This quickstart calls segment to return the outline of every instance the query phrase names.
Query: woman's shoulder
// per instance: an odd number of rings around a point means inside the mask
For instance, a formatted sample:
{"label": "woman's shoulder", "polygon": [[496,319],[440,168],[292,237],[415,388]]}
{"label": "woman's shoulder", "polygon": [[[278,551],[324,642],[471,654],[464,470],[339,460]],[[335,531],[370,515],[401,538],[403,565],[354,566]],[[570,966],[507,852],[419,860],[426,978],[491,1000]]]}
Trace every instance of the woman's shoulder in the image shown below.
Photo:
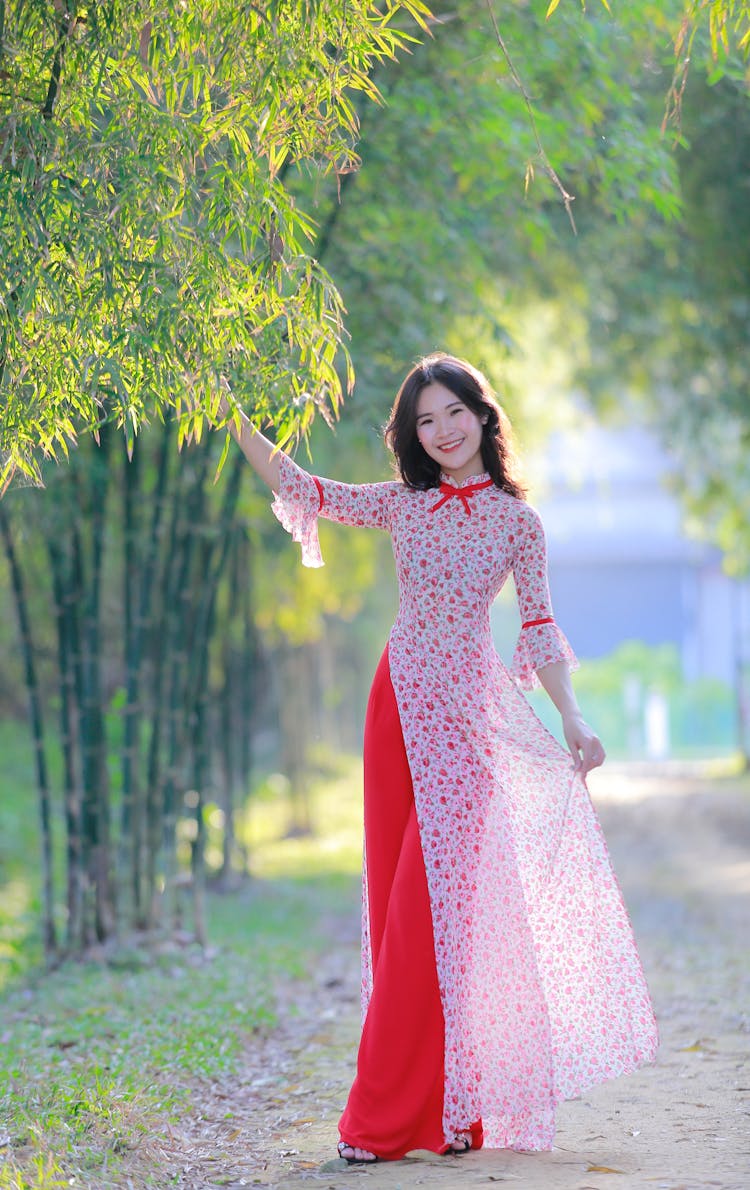
{"label": "woman's shoulder", "polygon": [[522,497],[518,497],[499,488],[495,490],[497,502],[506,510],[506,516],[524,536],[544,533],[541,516],[535,507]]}

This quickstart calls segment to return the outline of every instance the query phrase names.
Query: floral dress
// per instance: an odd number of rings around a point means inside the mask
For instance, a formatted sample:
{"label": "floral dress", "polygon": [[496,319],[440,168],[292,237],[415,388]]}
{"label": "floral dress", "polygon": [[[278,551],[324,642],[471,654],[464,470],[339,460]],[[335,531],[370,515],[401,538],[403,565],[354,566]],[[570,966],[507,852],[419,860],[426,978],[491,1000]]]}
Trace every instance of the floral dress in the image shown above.
{"label": "floral dress", "polygon": [[[399,583],[399,609],[384,658],[395,701],[411,787],[428,897],[432,947],[442,1015],[442,1137],[446,1144],[459,1132],[481,1120],[485,1145],[523,1149],[548,1149],[552,1145],[556,1104],[603,1080],[632,1070],[653,1057],[657,1042],[653,1011],[626,912],[584,780],[576,772],[570,755],[541,724],[521,691],[536,684],[536,669],[561,660],[576,665],[570,646],[552,618],[543,530],[537,513],[525,502],[503,492],[485,475],[418,492],[397,481],[353,486],[311,476],[281,454],[281,477],[273,511],[302,547],[303,564],[321,566],[316,518],[384,529],[391,535]],[[490,628],[490,605],[512,572],[523,624],[510,672],[495,651]],[[374,987],[367,872],[371,856],[366,842],[363,925],[363,1004],[366,1015]],[[407,1137],[389,1155],[406,1152]]]}

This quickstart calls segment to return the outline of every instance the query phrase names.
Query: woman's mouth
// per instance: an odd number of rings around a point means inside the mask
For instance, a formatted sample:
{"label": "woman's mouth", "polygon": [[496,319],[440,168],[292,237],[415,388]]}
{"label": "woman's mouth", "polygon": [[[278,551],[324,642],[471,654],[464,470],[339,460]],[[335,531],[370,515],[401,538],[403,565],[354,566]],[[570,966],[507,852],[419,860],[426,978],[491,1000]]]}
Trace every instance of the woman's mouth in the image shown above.
{"label": "woman's mouth", "polygon": [[460,439],[462,440],[453,441],[444,445],[439,448],[443,453],[449,453],[453,451],[462,445],[464,439]]}

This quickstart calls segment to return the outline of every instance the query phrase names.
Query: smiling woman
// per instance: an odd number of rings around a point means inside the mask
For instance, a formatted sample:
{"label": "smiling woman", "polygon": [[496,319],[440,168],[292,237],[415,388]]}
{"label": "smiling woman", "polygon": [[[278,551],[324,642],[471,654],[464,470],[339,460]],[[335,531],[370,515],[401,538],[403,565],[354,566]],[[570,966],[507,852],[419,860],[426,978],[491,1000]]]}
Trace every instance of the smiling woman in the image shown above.
{"label": "smiling woman", "polygon": [[[356,1075],[340,1125],[339,1153],[348,1163],[400,1158],[415,1148],[457,1154],[483,1145],[531,1150],[552,1148],[556,1104],[607,1078],[629,1071],[653,1056],[657,1037],[650,1002],[628,920],[583,778],[605,758],[601,742],[581,717],[569,677],[576,658],[551,613],[543,529],[514,476],[506,422],[485,378],[465,361],[442,355],[427,357],[409,373],[397,397],[385,434],[402,478],[393,482],[349,485],[309,475],[235,414],[230,425],[249,461],[276,491],[273,511],[301,546],[305,565],[321,566],[317,517],[389,531],[398,569],[401,606],[373,682],[365,723],[364,770],[363,1026]],[[489,618],[490,603],[513,572],[523,624],[511,671],[504,667],[493,646]],[[561,714],[567,752],[543,727],[519,689],[542,683]]]}

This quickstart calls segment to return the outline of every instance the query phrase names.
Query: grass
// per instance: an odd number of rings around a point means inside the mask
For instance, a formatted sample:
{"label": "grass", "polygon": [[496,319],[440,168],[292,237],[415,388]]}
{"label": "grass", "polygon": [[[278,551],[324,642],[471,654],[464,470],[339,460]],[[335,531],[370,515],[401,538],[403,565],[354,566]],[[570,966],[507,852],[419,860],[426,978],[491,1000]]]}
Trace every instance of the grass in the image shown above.
{"label": "grass", "polygon": [[[10,764],[0,787],[6,881],[1,887],[0,929],[6,960],[6,986],[0,994],[0,1190],[46,1190],[57,1187],[167,1186],[155,1140],[175,1121],[193,1109],[195,1091],[203,1084],[231,1076],[252,1058],[253,1039],[273,1028],[279,992],[310,972],[318,956],[328,947],[336,918],[357,913],[361,839],[361,796],[358,764],[349,759],[328,767],[310,792],[316,831],[312,837],[286,838],[287,807],[268,782],[239,817],[238,832],[251,853],[253,878],[231,893],[208,895],[209,948],[167,939],[148,947],[133,937],[100,961],[72,962],[50,973],[42,970],[37,933],[38,893],[29,852],[37,845],[28,798],[8,798],[8,780],[20,780]],[[139,1180],[131,1181],[133,1161],[141,1160]]]}
{"label": "grass", "polygon": [[[111,1184],[100,1181],[105,1166],[112,1176],[130,1150],[190,1107],[192,1089],[203,1080],[215,1080],[236,1070],[255,1034],[274,1025],[276,981],[300,976],[321,940],[314,937],[300,897],[266,889],[256,894],[246,916],[239,894],[215,907],[223,920],[224,945],[206,955],[196,947],[164,946],[148,952],[122,951],[108,964],[71,964],[6,996],[3,1015],[5,1024],[0,1072],[0,1112],[8,1131],[7,1146],[18,1172],[28,1174],[41,1161],[53,1160],[80,1184]],[[236,922],[233,940],[229,920]]]}

